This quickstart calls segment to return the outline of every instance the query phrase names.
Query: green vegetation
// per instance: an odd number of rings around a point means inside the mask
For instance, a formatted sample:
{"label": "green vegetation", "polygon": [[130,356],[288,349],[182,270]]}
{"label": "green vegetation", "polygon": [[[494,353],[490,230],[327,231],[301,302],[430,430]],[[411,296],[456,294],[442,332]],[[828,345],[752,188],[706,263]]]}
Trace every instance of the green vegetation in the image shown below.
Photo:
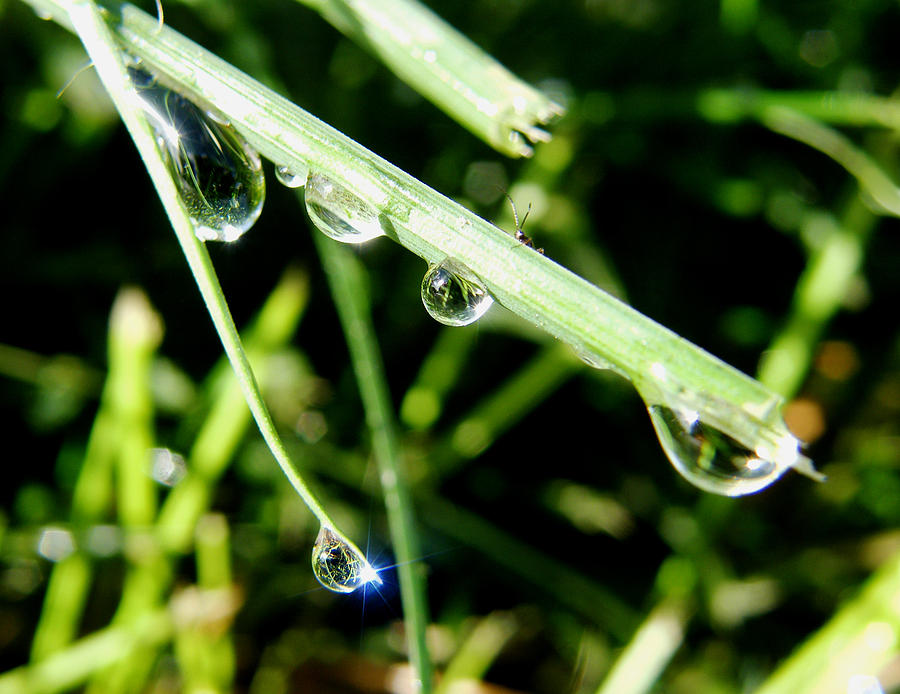
{"label": "green vegetation", "polygon": [[[891,48],[900,10],[886,1],[773,8],[742,0],[704,7],[655,3],[506,4],[434,7],[444,18],[514,72],[533,81],[569,111],[527,160],[504,159],[522,148],[554,110],[504,70],[505,98],[536,99],[514,123],[502,109],[486,120],[442,92],[436,76],[404,69],[398,26],[364,11],[352,19],[344,3],[309,3],[350,38],[295,3],[166,3],[166,27],[122,4],[103,19],[87,1],[29,0],[79,35],[96,65],[54,96],[86,61],[80,41],[17,1],[1,4],[5,114],[0,167],[8,216],[1,267],[7,285],[0,390],[11,460],[0,535],[3,658],[0,691],[381,691],[436,670],[440,692],[457,681],[482,679],[514,691],[846,691],[868,674],[895,690],[900,618],[900,449],[900,334],[897,329],[897,123]],[[232,245],[198,243],[141,111],[129,103],[113,40],[123,41],[172,87],[220,110],[267,160],[267,203],[256,226]],[[683,404],[749,448],[782,441],[777,393],[789,401],[784,415],[830,481],[818,486],[794,474],[754,496],[728,500],[691,487],[668,465],[632,384],[612,371],[592,370],[538,325],[591,361],[627,374],[651,402]],[[383,237],[353,250],[336,245],[309,224],[297,197],[275,183],[273,164],[324,173],[376,210]],[[475,271],[499,303],[471,328],[441,328],[425,314],[418,292],[426,265],[449,255]],[[378,568],[383,582],[343,596],[320,589],[308,563],[320,522],[351,539]],[[566,267],[762,381],[746,378],[565,271]],[[527,230],[546,258],[515,242],[506,189],[522,210],[533,203]],[[381,160],[259,85],[265,83],[380,155]],[[497,152],[421,99],[371,56],[378,57]],[[462,75],[474,48],[449,32]],[[471,68],[472,94],[493,84]],[[241,386],[220,355],[210,315]],[[242,348],[230,315],[246,328]]]}

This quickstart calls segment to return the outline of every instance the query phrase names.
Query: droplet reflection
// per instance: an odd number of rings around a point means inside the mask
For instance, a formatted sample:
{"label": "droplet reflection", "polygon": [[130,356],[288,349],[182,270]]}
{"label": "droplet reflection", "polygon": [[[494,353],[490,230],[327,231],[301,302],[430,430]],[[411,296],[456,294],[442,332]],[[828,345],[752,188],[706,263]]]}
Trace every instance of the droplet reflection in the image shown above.
{"label": "droplet reflection", "polygon": [[276,179],[284,186],[290,188],[298,188],[302,187],[306,184],[308,176],[308,170],[295,170],[283,165],[281,166],[276,166]]}
{"label": "droplet reflection", "polygon": [[331,238],[344,243],[363,243],[384,234],[379,222],[377,210],[343,186],[323,175],[310,172],[306,185],[305,199],[308,215],[317,228]]}
{"label": "droplet reflection", "polygon": [[686,409],[675,409],[662,405],[652,405],[647,408],[663,449],[678,472],[694,485],[707,491],[730,496],[737,496],[756,492],[774,482],[790,465],[779,465],[773,460],[747,448],[714,427],[703,422],[696,412]]}
{"label": "droplet reflection", "polygon": [[158,147],[194,225],[196,236],[202,240],[234,241],[252,226],[260,214],[265,196],[265,182],[259,157],[233,128],[212,117],[183,96],[159,84],[153,76],[138,67],[130,66],[129,71],[139,98],[139,103],[155,133]]}
{"label": "droplet reflection", "polygon": [[372,582],[380,584],[381,580],[375,570],[360,552],[330,528],[322,525],[312,551],[312,566],[315,577],[326,588],[334,592],[349,593],[363,585]]}
{"label": "droplet reflection", "polygon": [[493,305],[493,299],[474,274],[463,265],[450,259],[446,259],[440,263],[430,266],[422,281],[421,296],[425,308],[434,319],[446,325],[456,327],[468,325],[479,319]]}

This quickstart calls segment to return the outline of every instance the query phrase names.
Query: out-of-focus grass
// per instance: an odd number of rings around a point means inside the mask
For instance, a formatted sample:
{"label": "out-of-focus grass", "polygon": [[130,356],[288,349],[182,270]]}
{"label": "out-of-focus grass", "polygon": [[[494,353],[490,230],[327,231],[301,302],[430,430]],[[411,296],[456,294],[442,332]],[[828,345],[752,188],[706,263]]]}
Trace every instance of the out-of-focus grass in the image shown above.
{"label": "out-of-focus grass", "polygon": [[[526,230],[549,255],[606,288],[618,285],[637,307],[752,373],[761,354],[774,365],[784,343],[796,351],[765,379],[792,397],[791,424],[812,441],[809,452],[830,477],[823,486],[792,478],[748,500],[713,499],[682,484],[660,453],[640,403],[625,382],[558,358],[554,348],[498,310],[477,328],[448,337],[426,320],[416,292],[424,265],[384,243],[360,251],[391,394],[402,415],[401,445],[422,522],[422,566],[429,572],[430,646],[437,669],[525,692],[600,691],[621,681],[671,692],[846,691],[850,674],[877,673],[886,691],[897,690],[897,527],[900,522],[900,350],[896,221],[878,216],[841,165],[748,119],[712,122],[696,105],[708,88],[757,93],[835,128],[897,181],[891,95],[897,84],[890,51],[900,18],[894,2],[770,6],[729,0],[715,8],[647,2],[440,7],[447,19],[517,72],[565,96],[571,113],[530,162],[507,163],[418,99],[357,49],[295,3],[167,5],[167,21],[257,76],[270,71],[290,87],[295,100],[436,187],[511,228],[508,208],[494,185],[508,188],[520,207],[536,204]],[[52,95],[81,64],[67,36],[7,2],[0,25],[4,115],[0,163],[7,220],[0,263],[5,289],[3,341],[16,373],[0,387],[6,442],[15,455],[4,494],[0,627],[5,686],[45,692],[94,677],[97,692],[118,662],[123,690],[248,689],[253,692],[386,688],[406,660],[393,577],[387,571],[384,598],[338,598],[317,590],[307,564],[315,530],[247,426],[248,416],[233,386],[203,378],[220,353],[146,180],[85,72],[58,103]],[[353,537],[370,537],[369,556],[381,566],[393,562],[368,460],[370,448],[347,354],[296,200],[272,186],[261,222],[235,249],[214,249],[214,259],[240,324],[257,311],[282,268],[298,258],[309,266],[311,303],[295,338],[290,305],[270,313],[285,331],[256,357],[270,406],[298,461],[317,470],[329,509]],[[124,444],[96,374],[114,378],[115,361],[104,358],[109,305],[123,284],[141,285],[168,328],[155,358],[141,368],[157,408],[143,416],[156,444],[185,453],[189,474],[171,490],[158,489],[160,507],[149,539],[117,523],[120,495],[107,471],[97,487],[85,486],[90,460],[111,461]],[[123,587],[140,564],[153,565],[153,537],[166,550],[138,621],[111,624]],[[811,92],[867,102],[868,119],[829,118],[820,99],[806,110],[800,96]],[[54,563],[37,553],[38,538],[50,526],[71,532],[77,551]],[[468,422],[486,422],[474,460],[454,448]],[[646,647],[660,672],[628,671]],[[490,663],[469,657],[481,638],[490,642]],[[72,369],[39,369],[63,353]]]}

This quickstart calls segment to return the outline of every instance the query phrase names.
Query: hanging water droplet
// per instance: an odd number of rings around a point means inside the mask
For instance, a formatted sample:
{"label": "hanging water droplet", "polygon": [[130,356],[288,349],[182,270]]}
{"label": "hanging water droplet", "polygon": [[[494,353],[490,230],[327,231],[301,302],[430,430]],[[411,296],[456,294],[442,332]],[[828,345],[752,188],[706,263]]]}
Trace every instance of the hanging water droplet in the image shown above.
{"label": "hanging water droplet", "polygon": [[364,584],[373,582],[379,584],[381,580],[376,571],[359,551],[329,527],[322,525],[312,551],[312,566],[315,577],[326,588],[335,592],[346,593],[352,592]]}
{"label": "hanging water droplet", "polygon": [[695,411],[687,409],[675,409],[662,405],[649,405],[648,411],[664,451],[678,472],[694,485],[708,491],[729,496],[738,496],[759,491],[778,479],[790,465],[779,461],[767,451],[749,449],[716,428],[703,422]]}
{"label": "hanging water droplet", "polygon": [[260,214],[265,196],[265,181],[259,157],[233,128],[212,117],[183,96],[161,85],[147,72],[132,65],[129,70],[142,107],[156,135],[157,144],[194,225],[196,236],[202,240],[234,241],[251,227]]}
{"label": "hanging water droplet", "polygon": [[378,213],[372,206],[341,185],[321,174],[310,173],[306,185],[305,199],[308,214],[313,223],[326,235],[338,241],[346,243],[363,243],[384,234],[379,222]]}
{"label": "hanging water droplet", "polygon": [[593,352],[585,348],[573,347],[575,353],[586,365],[599,370],[614,370],[622,374],[612,363]]}
{"label": "hanging water droplet", "polygon": [[309,173],[307,169],[297,170],[282,165],[276,167],[276,179],[283,185],[289,188],[298,188],[302,187],[306,184]]}
{"label": "hanging water droplet", "polygon": [[446,325],[455,327],[469,325],[481,317],[493,303],[493,299],[475,275],[462,264],[446,258],[442,263],[430,266],[423,279],[421,290],[422,301],[429,314],[438,321]]}

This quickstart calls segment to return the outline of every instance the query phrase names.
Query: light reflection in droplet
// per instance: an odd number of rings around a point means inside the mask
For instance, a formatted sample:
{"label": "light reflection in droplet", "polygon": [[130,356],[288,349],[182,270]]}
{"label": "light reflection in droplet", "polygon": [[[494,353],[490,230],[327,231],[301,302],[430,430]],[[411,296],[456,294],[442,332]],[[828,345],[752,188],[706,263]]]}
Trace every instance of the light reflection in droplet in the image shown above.
{"label": "light reflection in droplet", "polygon": [[457,261],[445,258],[441,263],[430,266],[421,284],[421,297],[426,310],[436,320],[446,325],[456,327],[469,325],[483,316],[493,303],[493,299],[482,284],[469,269]]}
{"label": "light reflection in droplet", "polygon": [[283,185],[289,188],[299,188],[306,185],[309,171],[305,169],[301,170],[292,169],[286,166],[276,166],[276,179]]}
{"label": "light reflection in droplet", "polygon": [[341,242],[357,244],[366,242],[383,234],[378,215],[378,211],[355,194],[329,177],[316,173],[310,173],[306,183],[305,202],[310,219],[318,229],[331,238]]}
{"label": "light reflection in droplet", "polygon": [[315,577],[324,587],[334,592],[349,593],[369,583],[382,584],[377,572],[359,551],[332,529],[323,525],[320,530],[312,551],[312,566]]}
{"label": "light reflection in droplet", "polygon": [[158,148],[200,239],[231,242],[237,239],[253,225],[260,214],[265,196],[265,181],[259,156],[233,128],[203,110],[183,96],[159,84],[153,76],[138,66],[138,62],[133,60],[128,70],[136,90],[138,105],[144,112],[156,135]]}

